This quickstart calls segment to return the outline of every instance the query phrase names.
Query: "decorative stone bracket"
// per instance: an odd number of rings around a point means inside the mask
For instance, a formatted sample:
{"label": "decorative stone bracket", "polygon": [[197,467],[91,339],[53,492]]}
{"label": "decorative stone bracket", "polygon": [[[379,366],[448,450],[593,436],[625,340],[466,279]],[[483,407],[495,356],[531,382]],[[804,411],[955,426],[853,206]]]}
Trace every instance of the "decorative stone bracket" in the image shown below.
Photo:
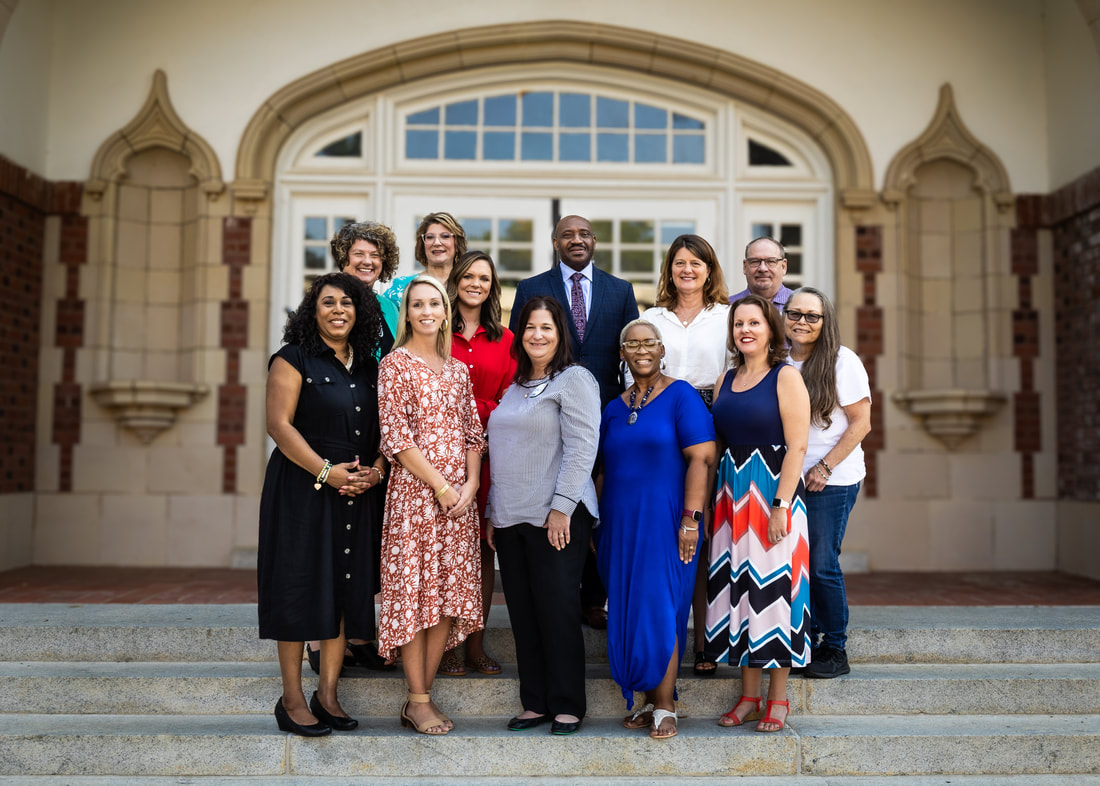
{"label": "decorative stone bracket", "polygon": [[977,433],[984,418],[994,413],[1007,400],[1004,394],[986,390],[943,389],[937,390],[905,391],[894,393],[892,399],[900,407],[921,421],[922,428],[950,449],[954,449],[966,439]]}
{"label": "decorative stone bracket", "polygon": [[205,385],[138,380],[117,380],[91,386],[90,393],[96,402],[111,412],[120,425],[133,431],[145,444],[149,444],[155,437],[175,423],[179,411],[190,407],[206,396],[209,390]]}

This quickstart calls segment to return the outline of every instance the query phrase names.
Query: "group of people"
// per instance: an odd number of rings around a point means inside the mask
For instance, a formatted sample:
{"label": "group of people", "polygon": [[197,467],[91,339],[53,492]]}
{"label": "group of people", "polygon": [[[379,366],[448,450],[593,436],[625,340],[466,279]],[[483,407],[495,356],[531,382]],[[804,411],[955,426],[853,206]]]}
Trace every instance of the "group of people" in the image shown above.
{"label": "group of people", "polygon": [[[686,646],[688,616],[694,613],[695,674],[709,676],[724,662],[741,667],[742,693],[718,724],[734,727],[761,716],[757,731],[779,731],[787,722],[786,681],[792,667],[818,678],[846,673],[847,604],[838,560],[845,526],[864,474],[860,442],[870,428],[870,390],[859,358],[840,345],[835,310],[818,289],[785,290],[786,254],[777,240],[758,237],[745,250],[746,291],[729,299],[716,253],[704,238],[685,234],[671,243],[662,266],[655,307],[639,315],[631,284],[594,267],[595,235],[587,219],[567,215],[554,228],[555,266],[518,284],[509,328],[501,324],[501,285],[491,256],[468,249],[463,227],[448,213],[433,213],[418,227],[416,255],[426,272],[396,280],[378,296],[372,287],[393,277],[399,256],[391,230],[372,221],[345,225],[331,241],[338,272],[318,277],[286,325],[283,347],[269,361],[266,426],[275,443],[261,498],[258,578],[260,637],[276,640],[284,690],[274,711],[280,729],[311,737],[357,727],[338,702],[338,678],[345,663],[391,670],[399,655],[409,689],[400,723],[423,734],[446,735],[455,725],[430,697],[436,674],[501,673],[501,667],[485,650],[482,634],[493,590],[495,551],[516,648],[521,706],[507,728],[520,732],[549,722],[551,734],[574,734],[586,715],[583,621],[607,629],[608,661],[630,711],[622,723],[662,740],[677,735],[675,680]],[[319,686],[307,703],[301,684],[303,642]],[[771,672],[763,714],[763,670]],[[382,592],[376,625],[373,595]],[[454,651],[465,640],[465,661]]]}

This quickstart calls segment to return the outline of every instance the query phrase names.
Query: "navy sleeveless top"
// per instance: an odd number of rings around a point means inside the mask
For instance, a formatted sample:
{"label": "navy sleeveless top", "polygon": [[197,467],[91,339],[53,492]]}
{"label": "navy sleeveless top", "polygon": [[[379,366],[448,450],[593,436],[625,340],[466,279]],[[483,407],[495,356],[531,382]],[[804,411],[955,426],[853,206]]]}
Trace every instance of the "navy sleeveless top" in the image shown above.
{"label": "navy sleeveless top", "polygon": [[716,430],[727,445],[786,445],[777,394],[777,382],[779,373],[785,364],[779,364],[771,369],[759,383],[747,391],[733,392],[731,387],[734,374],[730,373],[723,382],[724,386],[719,397],[717,390],[712,412]]}

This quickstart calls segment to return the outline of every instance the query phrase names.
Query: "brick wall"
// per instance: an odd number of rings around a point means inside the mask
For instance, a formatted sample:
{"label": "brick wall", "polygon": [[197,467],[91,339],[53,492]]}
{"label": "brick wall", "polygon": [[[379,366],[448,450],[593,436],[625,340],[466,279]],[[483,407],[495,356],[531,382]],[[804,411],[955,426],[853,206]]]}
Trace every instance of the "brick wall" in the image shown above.
{"label": "brick wall", "polygon": [[867,472],[862,492],[868,497],[877,497],[877,453],[883,450],[885,444],[884,418],[883,414],[886,402],[877,384],[877,359],[883,352],[883,310],[877,303],[877,275],[883,269],[882,230],[880,226],[863,225],[855,228],[856,252],[856,268],[863,276],[862,304],[857,311],[857,341],[856,352],[860,357],[868,374],[873,404],[871,410],[871,431],[862,442]]}
{"label": "brick wall", "polygon": [[240,352],[248,346],[249,303],[242,298],[243,267],[248,264],[251,256],[251,220],[247,218],[228,217],[223,220],[222,235],[222,261],[229,269],[229,283],[227,297],[221,304],[220,322],[221,326],[220,345],[226,352],[226,383],[220,386],[218,392],[218,410],[217,441],[224,449],[223,493],[235,493],[237,489],[237,448],[244,443],[246,411],[246,389],[240,379]]}

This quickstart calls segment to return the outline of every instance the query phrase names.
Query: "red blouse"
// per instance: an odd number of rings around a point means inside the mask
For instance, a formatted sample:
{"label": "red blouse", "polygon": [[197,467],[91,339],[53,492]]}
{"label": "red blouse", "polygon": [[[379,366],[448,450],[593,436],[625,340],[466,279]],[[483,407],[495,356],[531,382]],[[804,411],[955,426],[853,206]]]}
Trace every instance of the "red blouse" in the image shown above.
{"label": "red blouse", "polygon": [[[459,333],[453,333],[452,357],[465,364],[469,372],[482,429],[486,427],[490,415],[495,409],[514,376],[516,364],[511,355],[513,336],[511,331],[504,327],[502,338],[496,342],[490,341],[483,327],[479,325],[472,339],[468,341]],[[482,484],[487,487],[488,478],[482,478]]]}

